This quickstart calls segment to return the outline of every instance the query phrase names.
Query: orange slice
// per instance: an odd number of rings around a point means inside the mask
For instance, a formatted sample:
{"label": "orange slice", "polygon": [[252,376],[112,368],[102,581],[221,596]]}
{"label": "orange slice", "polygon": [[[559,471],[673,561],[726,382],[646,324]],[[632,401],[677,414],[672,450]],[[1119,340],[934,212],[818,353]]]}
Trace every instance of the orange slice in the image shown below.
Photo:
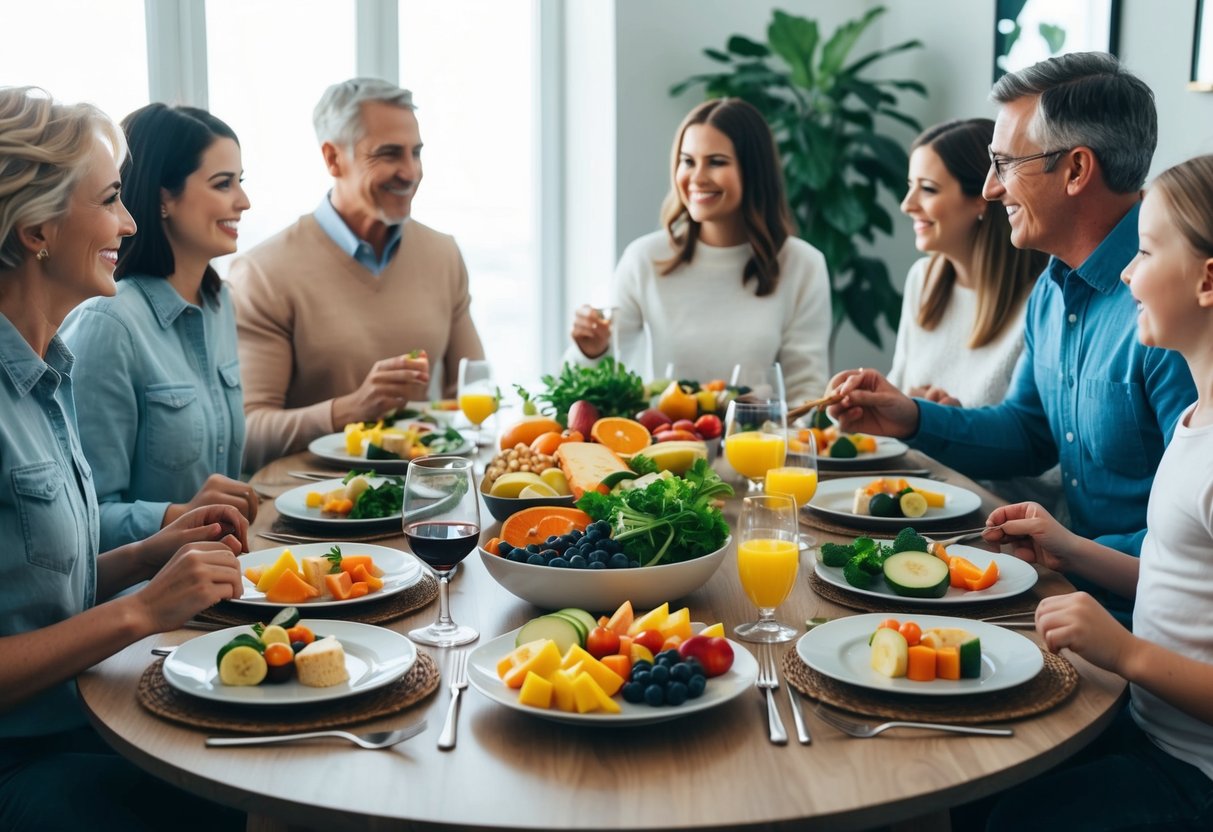
{"label": "orange slice", "polygon": [[650,445],[652,438],[647,428],[637,421],[620,417],[605,417],[595,422],[591,430],[591,438],[615,452],[624,455],[631,454],[641,451]]}
{"label": "orange slice", "polygon": [[551,535],[563,535],[575,528],[583,530],[592,522],[590,517],[579,509],[557,506],[540,506],[521,510],[512,515],[503,522],[500,534],[500,539],[516,547],[523,547],[532,543],[543,543]]}

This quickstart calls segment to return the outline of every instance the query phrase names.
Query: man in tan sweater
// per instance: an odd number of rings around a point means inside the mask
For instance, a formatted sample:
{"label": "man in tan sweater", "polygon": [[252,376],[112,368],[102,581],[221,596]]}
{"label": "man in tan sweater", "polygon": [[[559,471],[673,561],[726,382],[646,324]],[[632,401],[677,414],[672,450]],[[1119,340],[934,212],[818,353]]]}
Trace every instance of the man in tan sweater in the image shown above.
{"label": "man in tan sweater", "polygon": [[411,202],[422,177],[421,141],[410,92],[380,80],[358,78],[329,87],[314,110],[314,125],[334,186],[318,208],[234,261],[228,277],[235,303],[247,430],[244,467],[251,471],[280,456],[302,450],[313,438],[340,430],[351,421],[377,419],[412,400],[429,399],[430,359],[440,362],[442,395],[454,395],[460,358],[483,358],[483,348],[472,320],[466,268],[454,239],[409,219]]}

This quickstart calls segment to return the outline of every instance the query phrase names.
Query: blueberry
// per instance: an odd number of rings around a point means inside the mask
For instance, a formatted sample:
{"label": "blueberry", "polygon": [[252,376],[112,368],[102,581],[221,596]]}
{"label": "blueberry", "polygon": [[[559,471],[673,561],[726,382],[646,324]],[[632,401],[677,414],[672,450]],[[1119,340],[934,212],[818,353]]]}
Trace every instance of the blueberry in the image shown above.
{"label": "blueberry", "polygon": [[645,686],[634,680],[623,685],[622,690],[623,697],[628,703],[639,704],[645,700]]}
{"label": "blueberry", "polygon": [[600,540],[598,544],[601,548],[609,554],[613,554],[621,551],[620,546],[617,542],[607,537],[606,539]]}
{"label": "blueberry", "polygon": [[652,669],[652,663],[644,659],[638,659],[633,663],[632,668],[633,672],[640,671],[647,671]]}
{"label": "blueberry", "polygon": [[540,552],[540,548],[538,544],[531,543],[526,546],[526,551],[529,553],[536,553]]}
{"label": "blueberry", "polygon": [[527,558],[526,563],[534,565],[545,565],[546,563],[545,559],[537,553],[532,553]]}
{"label": "blueberry", "polygon": [[581,554],[575,554],[568,560],[571,567],[578,569],[582,569],[587,568],[588,564],[587,560]]}
{"label": "blueberry", "polygon": [[557,555],[561,554],[554,549],[549,547],[541,550],[540,554],[549,560],[554,557],[559,556]]}
{"label": "blueberry", "polygon": [[560,537],[557,535],[551,535],[546,539],[545,543],[549,546],[551,546],[559,541]]}
{"label": "blueberry", "polygon": [[693,676],[691,669],[685,662],[680,662],[670,667],[670,675],[672,680],[682,683],[688,682]]}
{"label": "blueberry", "polygon": [[300,641],[296,641],[291,643],[291,648],[293,653],[298,653],[307,646],[306,642]]}
{"label": "blueberry", "polygon": [[669,668],[662,664],[656,664],[650,673],[650,678],[653,683],[660,685],[664,685],[668,682],[670,677]]}
{"label": "blueberry", "polygon": [[572,542],[576,542],[583,536],[583,532],[577,529],[573,529],[566,535]]}
{"label": "blueberry", "polygon": [[640,562],[635,559],[630,559],[628,565],[629,568],[640,568]]}
{"label": "blueberry", "polygon": [[693,676],[705,677],[706,675],[703,667],[697,658],[689,657],[684,660],[684,662],[690,669]]}
{"label": "blueberry", "polygon": [[503,541],[500,541],[498,547],[498,553],[503,556],[507,556],[516,548],[508,543]]}
{"label": "blueberry", "polygon": [[663,688],[656,684],[649,684],[644,690],[644,699],[650,706],[659,707],[663,705],[665,701],[665,692]]}
{"label": "blueberry", "polygon": [[588,555],[591,560],[600,561],[605,563],[609,561],[610,556],[603,548],[597,548]]}
{"label": "blueberry", "polygon": [[606,564],[602,562],[595,561],[588,564],[590,569],[606,569]]}
{"label": "blueberry", "polygon": [[617,553],[611,557],[608,563],[609,568],[615,569],[628,568],[629,564],[627,556],[621,553]]}
{"label": "blueberry", "polygon": [[530,555],[523,549],[515,549],[508,554],[508,559],[515,562],[526,562]]}
{"label": "blueberry", "polygon": [[634,666],[631,678],[632,681],[646,687],[651,679],[651,674],[647,668],[637,669],[637,666]]}
{"label": "blueberry", "polygon": [[677,663],[682,661],[682,657],[677,649],[671,648],[660,653],[659,655],[665,657],[672,663]]}
{"label": "blueberry", "polygon": [[592,527],[585,532],[584,541],[593,542],[597,542],[601,538],[601,534]]}
{"label": "blueberry", "polygon": [[677,706],[683,704],[689,696],[689,689],[686,683],[678,681],[673,681],[667,687],[665,691],[666,703],[672,706]]}
{"label": "blueberry", "polygon": [[570,566],[569,561],[562,557],[554,557],[546,564],[551,567],[562,568],[566,568]]}
{"label": "blueberry", "polygon": [[689,698],[697,698],[703,694],[706,686],[706,676],[698,675],[693,677],[686,684]]}

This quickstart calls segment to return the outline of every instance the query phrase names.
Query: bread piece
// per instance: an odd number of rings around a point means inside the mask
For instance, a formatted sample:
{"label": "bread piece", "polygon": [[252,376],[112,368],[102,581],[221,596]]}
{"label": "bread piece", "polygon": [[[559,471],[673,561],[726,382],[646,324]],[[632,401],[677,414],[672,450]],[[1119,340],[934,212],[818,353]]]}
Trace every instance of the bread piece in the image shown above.
{"label": "bread piece", "polygon": [[301,684],[313,687],[329,687],[348,681],[349,675],[345,665],[345,655],[342,645],[335,637],[329,636],[313,642],[295,655],[295,663],[298,679]]}
{"label": "bread piece", "polygon": [[555,452],[555,458],[566,477],[570,489],[575,498],[579,498],[587,491],[596,490],[604,477],[613,472],[629,470],[627,465],[616,453],[605,446],[597,443],[575,442],[567,442],[560,445]]}

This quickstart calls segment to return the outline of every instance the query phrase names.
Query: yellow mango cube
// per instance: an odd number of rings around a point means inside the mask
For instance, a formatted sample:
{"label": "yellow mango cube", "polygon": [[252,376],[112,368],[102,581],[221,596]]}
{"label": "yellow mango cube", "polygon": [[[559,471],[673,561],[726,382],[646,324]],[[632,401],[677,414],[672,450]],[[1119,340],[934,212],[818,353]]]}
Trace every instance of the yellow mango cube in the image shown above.
{"label": "yellow mango cube", "polygon": [[612,713],[619,713],[621,710],[619,706],[598,684],[588,672],[582,671],[573,681],[573,687],[576,705],[578,713],[586,713],[598,710],[602,710]]}
{"label": "yellow mango cube", "polygon": [[675,635],[684,640],[688,639],[692,636],[690,621],[690,614],[689,609],[685,607],[669,615],[664,625],[660,628],[660,632],[667,638]]}
{"label": "yellow mango cube", "polygon": [[288,548],[283,551],[275,562],[262,573],[256,585],[256,589],[261,592],[266,592],[275,584],[280,576],[286,571],[296,572],[302,580],[302,575],[299,565]]}
{"label": "yellow mango cube", "polygon": [[517,689],[521,687],[528,672],[532,672],[542,677],[547,677],[561,667],[561,657],[554,641],[545,640],[542,648],[532,655],[527,657],[505,673],[501,680],[509,687]]}
{"label": "yellow mango cube", "polygon": [[511,669],[540,651],[548,639],[538,639],[518,646],[499,660],[496,667],[499,678],[504,678],[505,674]]}
{"label": "yellow mango cube", "polygon": [[324,496],[321,492],[308,492],[305,499],[305,504],[307,508],[319,508],[323,504]]}
{"label": "yellow mango cube", "polygon": [[623,678],[590,654],[578,645],[572,645],[566,653],[561,665],[564,670],[579,666],[582,672],[588,673],[608,696],[612,696],[619,691],[624,682]]}
{"label": "yellow mango cube", "polygon": [[552,697],[554,706],[561,711],[572,712],[576,710],[573,688],[573,678],[567,671],[558,670],[548,678],[553,687]]}
{"label": "yellow mango cube", "polygon": [[519,702],[527,706],[545,709],[550,707],[554,688],[553,683],[529,670],[522,684],[519,696]]}
{"label": "yellow mango cube", "polygon": [[634,619],[627,632],[628,635],[634,636],[646,630],[661,630],[669,616],[669,606],[667,602],[647,613]]}
{"label": "yellow mango cube", "polygon": [[346,425],[345,439],[346,451],[349,456],[361,457],[363,453],[362,443],[364,436],[364,431],[359,427],[352,425]]}

